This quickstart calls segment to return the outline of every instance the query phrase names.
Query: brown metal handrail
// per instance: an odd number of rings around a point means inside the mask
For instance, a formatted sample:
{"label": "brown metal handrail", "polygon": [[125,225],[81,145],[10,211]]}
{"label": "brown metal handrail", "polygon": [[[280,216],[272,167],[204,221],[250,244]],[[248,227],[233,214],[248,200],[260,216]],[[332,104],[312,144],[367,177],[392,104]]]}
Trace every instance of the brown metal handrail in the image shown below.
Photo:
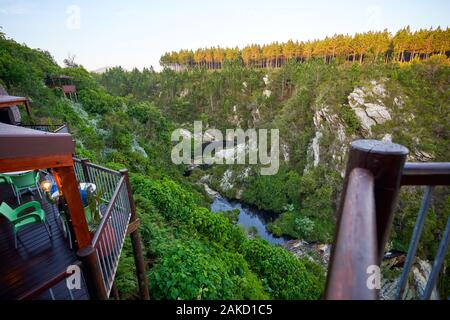
{"label": "brown metal handrail", "polygon": [[373,174],[369,170],[358,168],[354,168],[350,174],[346,193],[344,200],[342,215],[338,226],[339,230],[335,242],[335,248],[334,256],[328,277],[329,277],[327,290],[325,295],[326,299],[359,299],[370,300],[376,298],[377,291],[366,287],[368,267],[377,265],[377,245],[375,221],[374,178]]}
{"label": "brown metal handrail", "polygon": [[89,167],[105,172],[110,174],[116,176],[120,177],[121,175],[122,174],[118,171],[108,168],[104,167],[100,165],[88,162]]}
{"label": "brown metal handrail", "polygon": [[92,240],[92,246],[95,250],[99,266],[101,270],[105,290],[108,296],[111,292],[121,253],[131,216],[131,208],[128,196],[127,186],[124,181],[125,177],[121,177],[113,196],[108,206],[105,216],[103,216],[100,224]]}
{"label": "brown metal handrail", "polygon": [[[325,299],[379,299],[379,286],[369,287],[368,282],[372,272],[376,272],[376,268],[380,266],[384,253],[384,249],[387,241],[400,188],[403,185],[450,185],[450,163],[404,163],[409,150],[398,144],[372,140],[359,140],[352,143],[350,150],[340,205],[337,213],[338,221],[328,271]],[[435,276],[445,250],[445,239],[443,238],[440,245],[439,256],[433,267]],[[417,244],[421,228],[417,226],[418,234],[414,235],[411,243]],[[410,260],[414,256],[415,250],[413,245],[411,253]],[[424,222],[418,220],[417,225]],[[446,235],[450,232],[446,228]],[[370,270],[371,265],[375,268]]]}
{"label": "brown metal handrail", "polygon": [[403,173],[401,183],[403,185],[450,185],[450,163],[436,162],[434,163],[406,163],[403,169]]}
{"label": "brown metal handrail", "polygon": [[[42,284],[35,288],[25,293],[18,298],[18,300],[30,300],[34,299],[38,297],[43,293],[51,289],[62,281],[69,277],[71,274],[66,271],[68,270],[63,270],[65,271],[61,272]],[[72,264],[81,268],[81,261],[77,261]]]}
{"label": "brown metal handrail", "polygon": [[[378,299],[378,289],[370,293],[367,285],[368,273],[368,267],[379,266],[383,255],[393,217],[393,213],[399,191],[402,170],[409,150],[400,145],[373,140],[358,140],[353,142],[350,149],[343,189],[339,208],[337,213],[338,221],[332,249],[328,271],[325,298],[332,299]],[[340,240],[350,236],[345,232],[360,232],[354,229],[354,221],[359,221],[358,226],[362,225],[364,229],[368,229],[366,222],[372,221],[375,232],[375,237],[369,230],[369,235],[358,233],[360,239],[353,238],[348,242]],[[369,175],[361,181],[358,188],[354,187],[355,182],[353,177],[355,169],[362,169],[370,172],[373,177],[373,184]],[[338,263],[344,258],[339,255],[344,251],[348,257],[360,257],[352,259],[352,274],[348,272],[346,263]],[[349,210],[349,199],[354,199],[350,202],[356,208]],[[375,211],[375,219],[372,219],[372,207]],[[367,207],[367,202],[373,202],[374,206]],[[369,252],[364,252],[361,248],[370,248]],[[376,251],[374,261],[372,249]],[[369,195],[373,191],[373,201]],[[347,277],[334,276],[343,274]]]}

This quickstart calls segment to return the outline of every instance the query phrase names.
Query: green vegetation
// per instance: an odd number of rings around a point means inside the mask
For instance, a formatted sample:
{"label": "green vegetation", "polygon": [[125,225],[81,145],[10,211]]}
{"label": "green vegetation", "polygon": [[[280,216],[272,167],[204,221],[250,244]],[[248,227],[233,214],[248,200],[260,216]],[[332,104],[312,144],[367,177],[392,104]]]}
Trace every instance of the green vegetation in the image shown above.
{"label": "green vegetation", "polygon": [[[353,139],[368,137],[380,139],[389,132],[395,142],[433,155],[433,161],[449,161],[449,88],[450,70],[448,58],[435,48],[430,51],[402,47],[399,34],[388,41],[395,41],[388,63],[384,62],[385,52],[374,47],[337,54],[319,53],[319,41],[310,48],[304,43],[310,58],[244,58],[244,51],[226,52],[222,59],[202,58],[196,62],[202,68],[190,68],[179,73],[167,68],[158,73],[151,69],[126,71],[117,66],[102,74],[91,74],[81,66],[58,67],[49,53],[32,49],[0,36],[0,82],[10,94],[31,97],[36,123],[67,123],[76,140],[77,155],[115,169],[129,167],[149,271],[152,298],[164,299],[318,299],[324,287],[324,269],[306,259],[299,259],[283,248],[270,245],[259,239],[249,239],[246,231],[236,225],[238,212],[210,213],[210,202],[198,180],[208,174],[212,188],[231,198],[240,197],[242,201],[276,213],[278,218],[268,226],[273,233],[311,241],[331,242],[335,224],[334,216],[342,185],[342,171],[346,162],[345,146]],[[172,129],[179,127],[191,129],[192,121],[201,119],[208,128],[278,128],[283,152],[279,173],[273,176],[260,176],[255,167],[244,176],[245,166],[237,165],[195,169],[189,177],[183,177],[186,167],[173,165],[170,158]],[[383,100],[393,119],[372,127],[371,136],[363,130],[354,110],[348,105],[348,95],[357,87],[369,87],[372,80],[383,82],[388,94]],[[448,188],[437,188],[419,250],[419,256],[429,259],[433,257],[450,209]],[[420,189],[403,189],[390,243],[391,248],[406,250],[420,202]],[[131,299],[137,296],[130,242],[126,241],[122,255],[116,282],[122,298]],[[78,104],[62,98],[60,92],[44,87],[45,74],[66,74],[72,76],[78,91]],[[320,123],[320,161],[314,167],[310,150],[311,141],[317,136],[317,111],[327,111]],[[448,255],[440,285],[441,292],[449,292],[450,259]],[[225,170],[231,170],[230,187],[226,189],[222,183]],[[448,29],[430,32],[438,35],[448,44]],[[337,125],[344,127],[345,141],[338,140]],[[279,68],[249,68],[245,66],[275,66]],[[386,39],[386,33],[379,33],[380,39]],[[362,57],[364,64],[353,63]],[[402,97],[401,105],[394,100]]]}
{"label": "green vegetation", "polygon": [[[184,168],[172,165],[170,159],[170,134],[177,125],[174,120],[194,118],[197,113],[190,107],[194,104],[179,97],[179,84],[190,80],[186,75],[183,81],[177,82],[180,75],[169,71],[158,74],[150,70],[127,72],[117,68],[102,76],[92,75],[81,66],[75,65],[61,69],[47,53],[30,49],[2,36],[0,40],[0,82],[10,94],[27,96],[31,97],[35,123],[56,123],[67,122],[76,140],[77,155],[115,169],[127,167],[131,170],[131,178],[138,214],[141,220],[141,231],[147,259],[150,265],[148,273],[152,295],[156,299],[266,299],[283,297],[278,293],[289,291],[291,297],[313,298],[320,297],[323,279],[305,269],[309,262],[290,256],[289,281],[268,283],[265,276],[259,274],[259,269],[252,270],[259,262],[243,250],[248,241],[263,245],[262,251],[271,252],[271,247],[260,240],[248,240],[243,229],[236,225],[237,213],[212,214],[209,210],[209,202],[199,187],[182,176]],[[116,283],[123,299],[137,298],[137,285],[135,279],[131,246],[128,239],[125,244],[117,274]],[[44,87],[45,75],[54,73],[71,75],[77,87],[79,103],[74,103],[61,97],[60,92]],[[152,90],[156,84],[162,88],[157,92]],[[302,271],[302,275],[293,274]],[[303,282],[295,283],[299,278]],[[205,74],[199,76],[210,77]]]}

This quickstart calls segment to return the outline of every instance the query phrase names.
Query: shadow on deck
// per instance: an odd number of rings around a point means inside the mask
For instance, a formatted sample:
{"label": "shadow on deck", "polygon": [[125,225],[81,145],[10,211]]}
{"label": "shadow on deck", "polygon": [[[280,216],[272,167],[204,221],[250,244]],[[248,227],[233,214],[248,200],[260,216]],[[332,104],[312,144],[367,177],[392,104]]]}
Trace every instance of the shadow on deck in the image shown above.
{"label": "shadow on deck", "polygon": [[[64,236],[57,222],[57,211],[56,206],[50,204],[44,199],[40,199],[37,192],[27,192],[22,195],[22,203],[34,200],[39,201],[46,213],[47,220],[51,228],[52,238],[50,239],[43,224],[31,225],[18,233],[18,249],[14,249],[14,239],[11,227],[7,219],[0,215],[0,300],[14,300],[27,294],[66,270],[68,266],[77,261],[75,251],[70,249],[68,240]],[[45,292],[34,299],[43,300],[48,299],[67,300],[72,298],[64,280]],[[17,207],[18,203],[12,192],[11,187],[7,184],[0,184],[0,203],[5,202],[13,208]],[[88,294],[83,280],[81,288],[72,290],[73,299],[78,300],[88,299]]]}

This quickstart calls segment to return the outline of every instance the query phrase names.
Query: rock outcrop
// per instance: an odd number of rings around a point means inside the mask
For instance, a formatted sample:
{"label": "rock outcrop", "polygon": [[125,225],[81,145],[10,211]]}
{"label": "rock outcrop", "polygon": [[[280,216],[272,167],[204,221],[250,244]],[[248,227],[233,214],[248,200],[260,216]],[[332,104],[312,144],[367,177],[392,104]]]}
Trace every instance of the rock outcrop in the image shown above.
{"label": "rock outcrop", "polygon": [[284,246],[287,250],[291,252],[297,257],[302,258],[306,258],[310,260],[320,264],[326,269],[328,267],[329,257],[330,259],[331,245],[329,244],[311,244],[306,241],[302,240],[289,240]]}
{"label": "rock outcrop", "polygon": [[372,88],[362,87],[357,87],[349,94],[348,99],[349,106],[353,109],[363,129],[370,135],[372,134],[371,127],[377,124],[382,124],[392,119],[391,115],[383,101],[387,94],[385,89],[383,83],[378,83],[375,81],[371,81]]}
{"label": "rock outcrop", "polygon": [[220,182],[220,188],[225,191],[232,189],[235,186],[231,183],[232,175],[233,177],[233,172],[231,169],[227,169],[224,173],[221,181]]}
{"label": "rock outcrop", "polygon": [[[382,275],[380,295],[380,299],[385,300],[396,300],[396,293],[399,285],[400,277],[405,258],[404,254],[401,255],[396,255],[393,257],[389,257],[386,254],[382,264]],[[403,299],[407,300],[420,299],[423,293],[432,268],[429,262],[416,257],[415,262],[412,267],[409,274],[408,281],[403,294]],[[435,288],[432,292],[430,300],[439,300],[439,294]],[[383,277],[387,270],[390,270],[391,274],[394,271],[397,275],[394,277]]]}
{"label": "rock outcrop", "polygon": [[309,170],[312,167],[316,167],[321,160],[321,153],[320,148],[324,130],[330,130],[335,134],[336,142],[331,146],[327,147],[327,152],[330,153],[336,169],[343,172],[342,156],[346,153],[348,144],[351,138],[346,136],[344,123],[336,113],[332,112],[330,107],[322,104],[316,111],[313,118],[315,134],[310,144],[307,152],[308,158],[312,160],[306,165],[305,171]]}

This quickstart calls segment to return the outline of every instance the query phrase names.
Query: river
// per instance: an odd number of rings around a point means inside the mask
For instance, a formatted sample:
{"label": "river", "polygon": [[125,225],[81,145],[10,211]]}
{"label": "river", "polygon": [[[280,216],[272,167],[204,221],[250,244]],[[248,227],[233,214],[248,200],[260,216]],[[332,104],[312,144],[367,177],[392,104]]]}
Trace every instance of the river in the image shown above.
{"label": "river", "polygon": [[266,225],[274,220],[275,216],[273,213],[265,212],[258,210],[255,208],[242,204],[238,201],[232,200],[228,200],[218,195],[214,200],[211,206],[211,212],[227,211],[235,209],[239,210],[238,224],[243,226],[247,229],[248,228],[253,227],[257,230],[258,234],[261,238],[266,240],[272,244],[283,244],[290,240],[283,237],[277,237],[272,234],[267,230]]}

